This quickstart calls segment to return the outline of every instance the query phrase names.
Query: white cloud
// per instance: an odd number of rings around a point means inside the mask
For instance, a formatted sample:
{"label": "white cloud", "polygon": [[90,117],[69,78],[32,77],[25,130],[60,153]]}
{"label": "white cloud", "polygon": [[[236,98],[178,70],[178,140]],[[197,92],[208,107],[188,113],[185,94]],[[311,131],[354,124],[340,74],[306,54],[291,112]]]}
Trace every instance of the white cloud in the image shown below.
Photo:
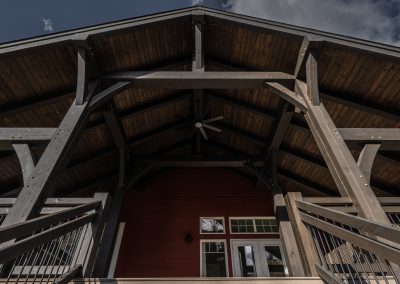
{"label": "white cloud", "polygon": [[204,0],[192,0],[190,1],[192,6],[200,5],[204,4]]}
{"label": "white cloud", "polygon": [[310,28],[356,37],[389,44],[400,45],[400,38],[399,34],[400,18],[398,12],[393,16],[389,16],[388,13],[393,13],[393,8],[398,4],[397,0],[294,0],[226,0],[225,9],[238,13]]}
{"label": "white cloud", "polygon": [[45,32],[49,32],[49,33],[54,31],[54,28],[52,20],[49,18],[41,18],[42,21],[44,25],[43,29]]}

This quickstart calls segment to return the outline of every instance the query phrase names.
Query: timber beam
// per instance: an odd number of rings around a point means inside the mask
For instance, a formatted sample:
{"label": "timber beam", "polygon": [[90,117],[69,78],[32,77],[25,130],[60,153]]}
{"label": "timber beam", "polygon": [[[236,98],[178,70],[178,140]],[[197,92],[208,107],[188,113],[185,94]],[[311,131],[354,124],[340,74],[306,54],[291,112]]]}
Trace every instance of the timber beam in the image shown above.
{"label": "timber beam", "polygon": [[265,85],[270,87],[273,93],[274,93],[280,96],[281,98],[290,103],[299,109],[303,112],[307,112],[307,107],[304,101],[300,96],[281,84],[273,82],[274,83],[268,83],[268,81]]}
{"label": "timber beam", "polygon": [[24,141],[42,141],[51,140],[56,132],[57,128],[0,128],[0,141],[15,142],[20,143]]}
{"label": "timber beam", "polygon": [[241,167],[245,166],[250,163],[256,166],[262,166],[264,163],[261,157],[252,156],[232,157],[228,157],[224,156],[220,157],[216,156],[209,159],[192,159],[185,157],[180,158],[178,157],[170,157],[172,158],[165,157],[161,160],[159,159],[153,160],[155,166],[160,167]]}
{"label": "timber beam", "polygon": [[266,82],[280,82],[282,83],[293,82],[294,78],[293,75],[281,72],[206,72],[179,71],[129,71],[125,72],[118,72],[113,74],[103,75],[103,79],[122,82],[129,82],[133,83],[135,87],[140,88],[182,89],[259,89],[264,88]]}
{"label": "timber beam", "polygon": [[344,140],[351,143],[374,144],[381,144],[380,150],[389,151],[400,151],[400,128],[337,128],[338,131]]}

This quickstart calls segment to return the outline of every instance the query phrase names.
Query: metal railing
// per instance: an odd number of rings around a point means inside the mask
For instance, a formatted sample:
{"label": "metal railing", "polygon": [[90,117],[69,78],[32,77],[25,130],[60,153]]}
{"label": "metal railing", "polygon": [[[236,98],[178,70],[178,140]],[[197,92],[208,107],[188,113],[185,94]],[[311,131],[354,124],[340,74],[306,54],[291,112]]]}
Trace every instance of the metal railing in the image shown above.
{"label": "metal railing", "polygon": [[[101,235],[104,221],[102,217],[105,206],[108,200],[108,196],[104,194],[97,194],[92,198],[76,198],[48,199],[39,217],[17,224],[0,228],[0,273],[5,283],[66,283],[74,277],[83,276],[90,276],[98,246],[97,244]],[[1,200],[3,213],[7,213],[7,205],[12,205],[13,199]]]}
{"label": "metal railing", "polygon": [[[400,251],[400,230],[398,226],[398,206],[392,206],[385,209],[393,226],[369,220],[356,216],[355,210],[350,202],[344,198],[306,198],[301,198],[296,198],[294,203],[297,216],[300,221],[297,225],[304,226],[303,235],[298,238],[303,242],[311,242],[313,250],[308,252],[314,254],[314,260],[308,264],[314,266],[319,276],[329,283],[400,283],[399,277]],[[301,232],[300,228],[297,232]]]}

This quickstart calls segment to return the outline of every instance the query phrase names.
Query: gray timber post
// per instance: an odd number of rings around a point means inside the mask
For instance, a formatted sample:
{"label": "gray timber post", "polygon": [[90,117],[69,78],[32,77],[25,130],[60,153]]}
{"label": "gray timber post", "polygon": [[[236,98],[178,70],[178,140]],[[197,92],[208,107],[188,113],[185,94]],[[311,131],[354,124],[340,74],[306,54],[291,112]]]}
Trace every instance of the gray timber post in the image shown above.
{"label": "gray timber post", "polygon": [[305,72],[312,75],[311,79],[307,77],[307,84],[297,79],[295,89],[297,93],[303,97],[309,110],[305,113],[305,118],[336,184],[341,196],[349,196],[352,200],[360,215],[368,219],[382,222],[388,224],[390,223],[383,209],[371,188],[368,180],[357,164],[334,123],[323,105],[320,101],[319,103],[318,82],[316,81],[317,63],[313,55],[306,60],[312,62],[306,65],[307,69],[311,68],[315,69]]}
{"label": "gray timber post", "polygon": [[116,108],[114,104],[111,104],[109,110],[103,112],[103,115],[106,121],[107,126],[111,134],[119,154],[119,163],[118,184],[114,191],[112,198],[109,212],[107,218],[96,261],[93,270],[92,276],[97,277],[107,277],[109,265],[110,263],[114,247],[115,240],[118,230],[120,220],[120,216],[124,198],[127,190],[126,178],[127,154],[129,154],[129,149],[125,133],[123,127],[118,118]]}
{"label": "gray timber post", "polygon": [[108,193],[95,193],[93,200],[97,201],[101,201],[101,204],[96,213],[97,213],[94,221],[86,225],[87,227],[79,242],[77,254],[74,257],[74,262],[82,266],[82,271],[83,277],[91,277],[92,275],[98,252],[100,243],[104,229],[105,223],[110,206],[110,198]]}
{"label": "gray timber post", "polygon": [[[195,10],[192,15],[193,37],[193,51],[192,72],[204,72],[204,61],[203,44],[204,12]],[[204,91],[201,89],[197,89],[193,91],[193,109],[196,122],[204,119],[203,115],[204,107]],[[202,136],[200,132],[196,130],[195,137],[195,141],[194,152],[196,156],[202,156]]]}
{"label": "gray timber post", "polygon": [[296,200],[302,201],[303,199],[301,193],[297,192],[288,192],[286,196],[285,201],[287,207],[287,211],[290,221],[294,236],[295,242],[297,244],[298,250],[304,269],[306,276],[318,276],[318,274],[315,267],[315,263],[317,263],[317,257],[313,246],[311,237],[309,232],[300,218],[299,211],[296,204]]}
{"label": "gray timber post", "polygon": [[298,244],[296,241],[295,236],[289,216],[287,208],[282,192],[275,192],[274,195],[274,206],[275,214],[279,223],[279,232],[284,254],[290,277],[303,277],[307,276],[307,271],[305,267],[306,265],[300,255],[300,252]]}
{"label": "gray timber post", "polygon": [[[308,109],[305,114],[305,118],[335,182],[341,195],[345,197],[350,197],[359,215],[367,219],[372,220],[391,225],[390,221],[370,185],[369,174],[362,171],[352,155],[343,138],[324,106],[320,101],[317,77],[318,71],[317,58],[317,50],[312,50],[307,58],[306,71],[306,83],[296,79],[295,86],[295,90],[297,94],[303,97]],[[395,274],[400,278],[400,269],[398,265],[394,264],[390,264]],[[382,240],[386,243],[395,247],[399,248],[400,244]],[[368,165],[373,165],[370,161]],[[373,151],[371,155],[374,155]]]}

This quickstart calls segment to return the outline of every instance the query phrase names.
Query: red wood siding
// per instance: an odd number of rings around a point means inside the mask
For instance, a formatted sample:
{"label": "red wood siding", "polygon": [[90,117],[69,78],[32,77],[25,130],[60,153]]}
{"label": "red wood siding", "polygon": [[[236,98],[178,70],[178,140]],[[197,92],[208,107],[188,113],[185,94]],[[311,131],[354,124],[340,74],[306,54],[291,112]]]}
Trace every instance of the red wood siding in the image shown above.
{"label": "red wood siding", "polygon": [[[252,183],[241,176],[221,168],[180,168],[171,170],[156,177],[140,192],[133,191],[129,193],[125,201],[122,214],[122,221],[126,222],[115,277],[200,277],[200,239],[226,239],[228,246],[229,271],[232,276],[229,249],[229,240],[243,238],[260,238],[273,237],[269,235],[229,235],[229,216],[273,216],[272,196],[266,192],[255,191]],[[215,217],[224,216],[226,234],[199,234],[199,217],[209,217]],[[194,240],[189,244],[185,242],[185,237],[189,232]]]}

